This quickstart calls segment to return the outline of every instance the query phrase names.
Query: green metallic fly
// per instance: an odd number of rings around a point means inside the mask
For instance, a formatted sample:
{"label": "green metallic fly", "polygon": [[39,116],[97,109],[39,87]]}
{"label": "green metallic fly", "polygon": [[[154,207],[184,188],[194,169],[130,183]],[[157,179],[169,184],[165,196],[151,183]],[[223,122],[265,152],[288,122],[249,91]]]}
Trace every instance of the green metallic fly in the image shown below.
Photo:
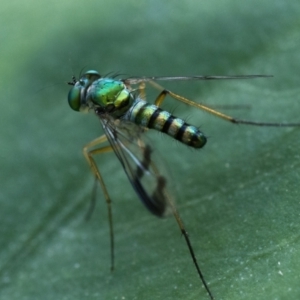
{"label": "green metallic fly", "polygon": [[[275,123],[257,122],[233,118],[209,107],[192,101],[163,88],[156,83],[157,81],[245,79],[249,79],[272,76],[262,75],[236,76],[203,76],[181,77],[141,77],[116,80],[115,78],[103,77],[96,71],[89,69],[78,81],[74,76],[68,84],[73,86],[68,95],[68,101],[71,108],[76,111],[93,110],[100,120],[105,134],[95,139],[83,148],[84,155],[94,175],[100,184],[105,197],[108,209],[111,244],[111,268],[114,269],[114,241],[111,200],[103,179],[93,156],[107,152],[114,151],[122,166],[130,182],[140,199],[150,212],[159,217],[165,216],[168,211],[172,212],[184,237],[192,259],[198,274],[210,298],[214,299],[197,262],[189,237],[171,197],[167,190],[168,182],[152,159],[152,146],[148,144],[142,136],[147,129],[153,129],[165,133],[186,145],[195,148],[202,148],[206,143],[206,136],[196,127],[188,124],[183,120],[159,108],[167,95],[179,101],[210,113],[227,121],[237,124],[280,127],[285,126],[300,126],[300,123]],[[161,91],[153,105],[144,100],[144,89],[147,82]],[[106,141],[110,142],[108,146],[99,146]],[[131,86],[140,85],[135,89]]]}

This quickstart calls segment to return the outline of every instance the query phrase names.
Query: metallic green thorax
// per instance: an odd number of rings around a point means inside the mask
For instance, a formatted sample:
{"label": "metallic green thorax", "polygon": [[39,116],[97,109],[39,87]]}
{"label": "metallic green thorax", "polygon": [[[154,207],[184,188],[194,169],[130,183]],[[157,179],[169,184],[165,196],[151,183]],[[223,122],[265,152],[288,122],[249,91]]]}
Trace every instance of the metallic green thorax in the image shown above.
{"label": "metallic green thorax", "polygon": [[149,103],[134,95],[128,86],[126,86],[122,80],[115,80],[111,78],[102,78],[98,72],[91,70],[83,75],[78,81],[73,81],[74,86],[70,91],[68,97],[68,101],[71,108],[76,111],[88,109],[94,109],[99,116],[107,114],[115,118],[129,121],[141,126],[154,129],[163,132],[185,144],[195,148],[200,148],[205,145],[206,139],[202,132],[197,128],[184,122],[182,119],[173,116],[168,112],[163,110],[157,106]]}

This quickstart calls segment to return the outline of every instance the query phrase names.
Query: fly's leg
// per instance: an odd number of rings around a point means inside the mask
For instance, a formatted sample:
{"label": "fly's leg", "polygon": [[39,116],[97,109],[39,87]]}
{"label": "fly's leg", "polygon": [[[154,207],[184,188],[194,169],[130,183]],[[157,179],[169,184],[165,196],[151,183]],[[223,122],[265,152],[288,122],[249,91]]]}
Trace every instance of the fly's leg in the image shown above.
{"label": "fly's leg", "polygon": [[[112,215],[111,200],[101,174],[93,157],[93,156],[113,151],[112,146],[105,146],[98,148],[94,148],[107,141],[106,135],[102,135],[102,136],[92,141],[83,148],[83,153],[96,179],[100,184],[105,198],[108,210],[108,215],[110,234],[111,261],[111,272],[114,268],[114,241],[113,222]],[[94,190],[95,192],[95,185]]]}
{"label": "fly's leg", "polygon": [[94,184],[92,192],[92,198],[91,196],[90,206],[85,216],[85,220],[88,221],[91,217],[96,205],[96,201],[97,197],[96,197],[98,182],[98,178],[95,176]]}
{"label": "fly's leg", "polygon": [[157,167],[153,162],[150,162],[153,170],[156,176],[159,181],[158,188],[158,193],[163,195],[163,197],[167,202],[174,216],[182,234],[184,237],[192,259],[195,266],[198,274],[203,285],[211,300],[215,299],[214,298],[202,273],[197,260],[191,243],[187,232],[185,228],[182,220],[177,210],[171,197],[168,193],[165,188],[167,184],[165,177],[161,176]]}
{"label": "fly's leg", "polygon": [[163,102],[166,96],[168,95],[174,99],[201,110],[203,110],[209,113],[225,120],[234,124],[242,124],[258,126],[263,126],[284,127],[296,127],[300,126],[300,123],[291,123],[269,122],[265,122],[246,120],[238,119],[228,115],[222,113],[205,105],[198,103],[197,103],[177,94],[176,94],[171,91],[165,89],[161,86],[155,82],[151,81],[149,81],[150,84],[157,89],[161,90],[160,94],[158,96],[155,101],[155,106],[160,106]]}
{"label": "fly's leg", "polygon": [[146,100],[146,84],[143,82],[139,84],[139,88],[138,89],[139,93],[139,97],[144,100]]}
{"label": "fly's leg", "polygon": [[170,206],[171,206],[172,211],[178,225],[182,234],[184,237],[187,245],[194,264],[196,268],[198,274],[204,287],[208,294],[211,300],[215,299],[214,298],[207,284],[199,266],[191,243],[187,232],[181,219],[179,214],[176,209],[171,199],[170,200],[168,196],[168,201]]}

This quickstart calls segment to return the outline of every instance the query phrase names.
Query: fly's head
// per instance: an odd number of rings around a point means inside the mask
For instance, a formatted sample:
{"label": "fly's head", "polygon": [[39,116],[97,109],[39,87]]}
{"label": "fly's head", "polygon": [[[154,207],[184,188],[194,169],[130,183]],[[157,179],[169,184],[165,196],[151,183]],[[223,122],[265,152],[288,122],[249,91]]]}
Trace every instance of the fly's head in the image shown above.
{"label": "fly's head", "polygon": [[81,111],[86,109],[89,108],[88,95],[88,90],[93,83],[101,78],[101,76],[98,72],[93,70],[89,70],[78,80],[77,81],[75,77],[73,77],[71,82],[68,82],[69,85],[73,85],[68,95],[68,102],[71,108],[76,111]]}

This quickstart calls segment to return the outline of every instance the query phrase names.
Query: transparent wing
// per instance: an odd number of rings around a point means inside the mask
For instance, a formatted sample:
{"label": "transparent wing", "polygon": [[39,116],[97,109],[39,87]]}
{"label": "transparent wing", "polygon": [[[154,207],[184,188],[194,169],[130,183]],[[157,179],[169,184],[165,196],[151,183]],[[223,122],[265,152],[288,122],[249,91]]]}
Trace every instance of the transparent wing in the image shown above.
{"label": "transparent wing", "polygon": [[185,76],[165,77],[134,77],[128,78],[123,80],[124,83],[129,85],[131,84],[135,84],[152,81],[177,81],[198,80],[218,80],[239,79],[246,79],[263,78],[274,77],[271,75],[240,75],[224,76],[204,75],[199,75],[194,76]]}
{"label": "transparent wing", "polygon": [[214,298],[207,284],[199,266],[187,232],[170,196],[166,190],[167,181],[165,177],[161,175],[158,169],[152,160],[153,150],[149,143],[145,141],[143,134],[144,129],[131,122],[118,119],[114,119],[108,115],[104,114],[99,116],[103,127],[111,146],[122,165],[133,187],[146,207],[154,214],[160,217],[164,215],[168,210],[172,211],[189,250],[192,259],[200,279],[206,290],[211,300],[215,299]]}
{"label": "transparent wing", "polygon": [[161,175],[158,169],[152,159],[153,153],[153,149],[143,136],[144,129],[131,122],[118,119],[114,119],[108,115],[99,115],[100,119],[108,140],[120,162],[126,174],[134,189],[145,206],[154,214],[160,217],[164,215],[168,210],[169,203],[170,199],[167,193],[166,188],[167,181],[165,177]]}

